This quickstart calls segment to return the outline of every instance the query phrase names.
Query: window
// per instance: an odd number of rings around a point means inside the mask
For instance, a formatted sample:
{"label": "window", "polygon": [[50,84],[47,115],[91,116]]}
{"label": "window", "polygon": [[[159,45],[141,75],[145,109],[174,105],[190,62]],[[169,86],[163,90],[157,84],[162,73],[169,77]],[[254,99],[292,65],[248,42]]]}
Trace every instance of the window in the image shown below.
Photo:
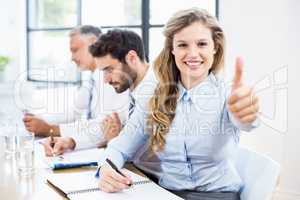
{"label": "window", "polygon": [[27,77],[29,81],[75,83],[80,81],[80,74],[77,70],[75,64],[71,62],[71,55],[69,51],[69,42],[68,33],[73,27],[83,24],[89,24],[101,27],[103,32],[116,27],[130,29],[138,33],[143,39],[145,46],[146,56],[152,61],[158,53],[163,44],[162,28],[167,19],[177,10],[192,7],[200,7],[206,9],[213,14],[217,14],[218,0],[174,0],[170,1],[152,0],[108,0],[104,1],[94,0],[70,0],[66,1],[56,0],[27,0]]}
{"label": "window", "polygon": [[149,56],[150,60],[154,60],[157,55],[162,48],[164,44],[164,38],[162,34],[163,29],[163,25],[165,24],[172,14],[179,10],[194,7],[200,7],[205,9],[212,14],[216,14],[216,5],[217,5],[216,1],[208,0],[178,0],[166,1],[154,0],[150,0],[149,10],[150,14],[149,23],[150,31],[149,29],[150,34],[149,39],[149,49],[151,49]]}

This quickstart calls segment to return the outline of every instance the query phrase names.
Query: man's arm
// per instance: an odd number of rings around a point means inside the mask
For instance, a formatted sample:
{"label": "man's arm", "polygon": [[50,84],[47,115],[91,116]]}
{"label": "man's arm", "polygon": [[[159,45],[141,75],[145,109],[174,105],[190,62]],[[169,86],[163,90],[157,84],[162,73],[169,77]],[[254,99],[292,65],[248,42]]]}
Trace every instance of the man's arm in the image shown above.
{"label": "man's arm", "polygon": [[[94,133],[87,133],[87,132],[80,134],[75,134],[69,136],[59,137],[54,137],[54,148],[50,144],[51,142],[49,138],[47,139],[44,145],[45,153],[48,156],[59,155],[64,153],[65,151],[70,150],[88,148],[96,147],[102,144],[106,144],[106,141],[110,141],[110,140],[118,135],[121,129],[121,123],[117,113],[113,113],[112,115],[107,117],[102,123],[106,127],[104,131],[97,134],[103,134],[103,137],[99,137],[99,140],[95,137],[88,135]],[[64,124],[65,127],[62,129],[68,129],[69,132],[76,131],[74,127],[76,123],[72,124]],[[88,128],[89,124],[92,129],[92,124],[96,121],[94,120],[85,121],[85,123]],[[84,130],[83,121],[81,125],[77,120],[77,125],[82,127]],[[88,132],[89,130],[84,129]]]}
{"label": "man's arm", "polygon": [[52,125],[43,120],[36,117],[32,115],[25,115],[23,119],[24,124],[27,131],[34,133],[35,136],[51,136],[49,135],[56,136],[60,136],[60,131],[59,126],[55,125]]}
{"label": "man's arm", "polygon": [[103,134],[100,123],[101,119],[96,118],[98,119],[84,120],[78,120],[72,123],[62,124],[59,125],[60,131],[60,135],[63,137],[68,137],[72,138],[75,142],[76,146],[75,148],[78,149],[82,149],[95,147],[102,146],[106,144],[106,140]]}

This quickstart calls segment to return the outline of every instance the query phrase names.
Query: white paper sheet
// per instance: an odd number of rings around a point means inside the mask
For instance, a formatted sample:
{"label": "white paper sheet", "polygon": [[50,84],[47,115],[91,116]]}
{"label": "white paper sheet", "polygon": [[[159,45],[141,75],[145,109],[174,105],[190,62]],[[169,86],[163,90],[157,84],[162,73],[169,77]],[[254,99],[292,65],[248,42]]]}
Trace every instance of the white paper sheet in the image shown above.
{"label": "white paper sheet", "polygon": [[54,163],[70,163],[89,162],[98,162],[100,159],[101,155],[103,155],[104,149],[94,148],[90,149],[88,149],[75,151],[67,152],[62,155],[54,157],[46,157],[45,155],[44,159],[49,166]]}
{"label": "white paper sheet", "polygon": [[[148,181],[148,179],[127,170],[126,171],[132,178],[134,183],[141,182],[142,180],[142,184],[134,184],[130,188],[117,193],[107,193],[97,190],[99,191],[88,192],[69,195],[68,197],[73,200],[95,200],[99,199],[116,200],[123,200],[127,199],[138,200],[154,200],[158,199],[171,200],[177,200],[181,199],[168,191],[164,189],[152,182]],[[86,172],[70,173],[54,174],[48,178],[53,184],[57,186],[61,189],[66,192],[92,188],[98,188],[98,184],[99,180],[94,176],[96,171],[88,171]]]}

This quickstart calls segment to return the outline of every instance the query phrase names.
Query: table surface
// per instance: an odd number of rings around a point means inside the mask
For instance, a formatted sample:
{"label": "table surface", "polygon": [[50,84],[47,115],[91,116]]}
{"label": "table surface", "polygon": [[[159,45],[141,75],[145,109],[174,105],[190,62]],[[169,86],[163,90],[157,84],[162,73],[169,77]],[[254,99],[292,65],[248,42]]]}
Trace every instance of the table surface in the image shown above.
{"label": "table surface", "polygon": [[0,169],[1,173],[0,178],[0,189],[1,199],[5,200],[6,199],[16,200],[31,199],[63,199],[62,197],[49,187],[46,183],[46,179],[48,175],[54,172],[50,169],[45,166],[40,165],[40,159],[42,159],[39,152],[35,148],[35,169],[33,175],[29,177],[22,177],[18,174],[16,164],[15,156],[8,156],[5,152],[4,141],[1,137],[0,146]]}
{"label": "table surface", "polygon": [[[44,200],[65,199],[52,189],[46,182],[46,178],[50,175],[54,173],[59,173],[64,172],[69,173],[76,172],[89,169],[77,169],[59,170],[59,172],[54,172],[46,165],[42,159],[43,150],[41,145],[36,144],[35,153],[35,167],[34,174],[29,177],[21,177],[17,171],[15,158],[14,156],[10,157],[5,153],[4,144],[4,138],[0,136],[0,172],[1,170],[0,179],[0,199],[6,200],[22,200],[29,199],[38,200],[42,199]],[[144,175],[132,166],[128,165],[126,168],[139,174]]]}

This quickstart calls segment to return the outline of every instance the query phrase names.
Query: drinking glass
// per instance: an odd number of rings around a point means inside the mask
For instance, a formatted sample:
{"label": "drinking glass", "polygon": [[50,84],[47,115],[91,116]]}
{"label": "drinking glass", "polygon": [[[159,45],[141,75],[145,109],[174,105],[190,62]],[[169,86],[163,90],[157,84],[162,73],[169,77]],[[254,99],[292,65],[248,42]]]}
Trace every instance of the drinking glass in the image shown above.
{"label": "drinking glass", "polygon": [[33,174],[34,170],[34,136],[32,135],[19,135],[17,138],[17,146],[16,159],[17,167],[19,174],[23,176],[27,176]]}

